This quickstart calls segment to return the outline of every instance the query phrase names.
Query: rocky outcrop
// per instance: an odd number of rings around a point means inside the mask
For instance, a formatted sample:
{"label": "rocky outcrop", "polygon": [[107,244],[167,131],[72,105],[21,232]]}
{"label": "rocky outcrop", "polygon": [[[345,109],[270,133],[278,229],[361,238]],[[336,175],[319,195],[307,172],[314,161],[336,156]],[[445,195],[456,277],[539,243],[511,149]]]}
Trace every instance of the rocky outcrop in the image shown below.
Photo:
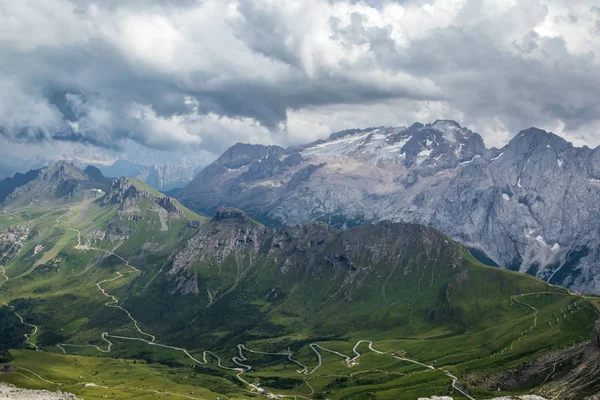
{"label": "rocky outcrop", "polygon": [[235,169],[252,164],[256,160],[278,158],[287,153],[284,148],[277,146],[268,146],[240,143],[238,143],[230,148],[211,165],[231,169]]}
{"label": "rocky outcrop", "polygon": [[28,239],[32,236],[30,228],[16,227],[10,228],[0,230],[0,265],[5,265],[17,255]]}
{"label": "rocky outcrop", "polygon": [[[161,231],[169,231],[169,221],[186,218],[185,214],[180,205],[174,199],[156,192],[155,190],[138,181],[125,178],[113,180],[110,188],[98,202],[105,207],[118,206],[117,215],[108,222],[103,238],[112,242],[124,241],[128,237],[137,232],[141,224],[147,229]],[[160,243],[152,242],[151,235],[147,235],[145,247],[159,246]]]}
{"label": "rocky outcrop", "polygon": [[[182,199],[187,205],[210,214],[221,204],[243,209],[252,217],[273,224],[293,225],[312,220],[321,220],[340,227],[386,220],[422,223],[436,228],[475,249],[489,261],[502,267],[529,273],[551,282],[587,292],[600,293],[600,232],[597,228],[600,214],[600,149],[578,148],[553,134],[534,128],[522,131],[501,149],[486,149],[480,136],[452,121],[438,121],[425,125],[417,123],[407,128],[373,128],[339,132],[327,139],[286,150],[295,161],[282,169],[272,168],[284,155],[284,149],[236,145],[203,171],[183,190]],[[267,174],[265,169],[257,169],[259,164],[270,165]]]}
{"label": "rocky outcrop", "polygon": [[293,174],[287,185],[288,190],[292,190],[299,186],[301,183],[309,180],[311,176],[316,170],[325,166],[325,162],[317,165],[315,164],[310,164],[304,167]]}
{"label": "rocky outcrop", "polygon": [[79,400],[79,398],[73,394],[60,391],[52,392],[44,390],[37,390],[21,389],[9,384],[1,383],[0,381],[0,399],[27,400]]}
{"label": "rocky outcrop", "polygon": [[196,270],[201,265],[219,265],[219,270],[226,269],[225,262],[235,263],[236,284],[242,280],[247,272],[257,264],[259,269],[266,265],[275,265],[279,274],[304,274],[311,270],[318,277],[320,269],[336,272],[337,277],[343,276],[345,286],[360,285],[367,275],[380,276],[375,267],[383,265],[395,266],[405,257],[410,260],[402,276],[412,273],[416,275],[419,269],[435,260],[441,260],[450,275],[463,262],[462,249],[437,231],[418,225],[385,223],[377,225],[367,225],[343,231],[321,222],[317,222],[275,229],[268,228],[248,218],[242,211],[232,208],[220,207],[211,222],[199,227],[199,231],[175,252],[167,264],[167,280],[170,294],[199,294],[199,280]]}
{"label": "rocky outcrop", "polygon": [[183,213],[179,207],[174,203],[173,199],[167,196],[163,196],[165,197],[159,197],[155,199],[156,204],[157,204],[169,213],[178,214],[182,215]]}
{"label": "rocky outcrop", "polygon": [[145,191],[140,191],[133,183],[133,182],[126,178],[119,179],[113,179],[110,189],[101,200],[102,205],[106,205],[121,204],[121,208],[128,208],[126,202],[131,203],[147,198],[152,198],[153,196],[149,193]]}
{"label": "rocky outcrop", "polygon": [[241,210],[235,208],[229,207],[219,207],[216,211],[213,219],[214,221],[233,220],[243,221],[247,220],[246,214]]}
{"label": "rocky outcrop", "polygon": [[169,293],[191,294],[198,294],[198,278],[191,268],[194,264],[213,258],[217,263],[221,263],[229,256],[237,252],[247,253],[251,257],[257,253],[261,242],[262,235],[267,232],[267,228],[251,220],[240,210],[232,208],[220,207],[210,224],[200,225],[196,234],[184,244],[181,249],[171,256],[167,275],[170,282]]}
{"label": "rocky outcrop", "polygon": [[110,205],[119,204],[121,212],[125,212],[128,210],[137,209],[138,203],[145,199],[150,200],[169,213],[183,215],[182,211],[177,205],[172,198],[162,195],[158,196],[146,190],[138,188],[133,180],[125,178],[113,179],[110,189],[102,198],[100,202],[104,205]]}

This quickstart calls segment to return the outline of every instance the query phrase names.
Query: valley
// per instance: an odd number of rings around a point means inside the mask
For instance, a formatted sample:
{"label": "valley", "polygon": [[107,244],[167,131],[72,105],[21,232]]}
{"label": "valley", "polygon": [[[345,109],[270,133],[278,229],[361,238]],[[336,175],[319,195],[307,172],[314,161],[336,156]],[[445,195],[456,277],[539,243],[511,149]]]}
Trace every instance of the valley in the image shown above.
{"label": "valley", "polygon": [[0,0],[0,400],[600,400],[600,0],[129,0]]}
{"label": "valley", "polygon": [[581,295],[537,280],[533,277],[480,265],[465,248],[433,230],[415,225],[382,224],[341,231],[321,223],[273,230],[254,221],[237,209],[222,209],[209,221],[135,181],[117,181],[100,192],[78,192],[79,197],[55,198],[43,205],[5,204],[7,213],[0,215],[0,224],[30,232],[21,249],[4,262],[0,299],[23,325],[22,347],[31,349],[12,350],[14,373],[0,373],[0,381],[31,389],[63,390],[83,398],[172,398],[211,399],[264,397],[358,399],[370,396],[379,399],[414,399],[421,396],[451,395],[455,398],[490,398],[499,394],[539,392],[564,374],[559,370],[542,370],[545,380],[524,382],[520,387],[488,387],[474,378],[518,367],[551,352],[559,352],[590,339],[597,313],[595,297]]}

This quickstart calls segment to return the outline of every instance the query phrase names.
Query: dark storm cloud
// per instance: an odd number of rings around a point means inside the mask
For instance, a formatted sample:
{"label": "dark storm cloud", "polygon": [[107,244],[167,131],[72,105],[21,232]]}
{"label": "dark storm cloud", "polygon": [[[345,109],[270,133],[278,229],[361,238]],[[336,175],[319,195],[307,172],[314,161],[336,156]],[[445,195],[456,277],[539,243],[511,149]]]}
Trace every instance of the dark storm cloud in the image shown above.
{"label": "dark storm cloud", "polygon": [[[532,125],[563,124],[568,131],[596,125],[600,111],[600,80],[597,50],[600,12],[590,4],[580,16],[573,10],[551,14],[563,4],[515,0],[511,6],[500,0],[485,5],[480,1],[359,1],[309,0],[303,1],[239,0],[109,2],[53,0],[41,3],[24,1],[16,5],[0,0],[0,49],[0,133],[17,141],[78,141],[116,149],[126,139],[157,149],[203,149],[216,154],[234,141],[290,142],[289,113],[309,131],[315,110],[344,107],[362,112],[361,121],[378,126],[379,111],[376,105],[399,101],[408,106],[398,110],[397,123],[410,123],[420,115],[462,119],[485,127],[485,120],[499,121],[510,132]],[[589,37],[562,37],[559,33],[548,35],[548,16],[556,25],[586,25]],[[586,44],[585,51],[580,50],[577,39]]]}
{"label": "dark storm cloud", "polygon": [[[545,118],[560,118],[570,129],[576,129],[600,115],[600,68],[589,55],[574,56],[568,54],[563,38],[541,38],[536,34],[528,33],[521,44],[516,46],[519,52],[505,50],[492,46],[485,36],[457,27],[450,27],[417,41],[404,53],[398,54],[396,66],[417,75],[424,74],[430,77],[451,95],[450,103],[469,114],[478,114],[490,118],[501,115],[511,130],[516,131],[528,125],[542,123]],[[456,48],[455,43],[463,44]]]}

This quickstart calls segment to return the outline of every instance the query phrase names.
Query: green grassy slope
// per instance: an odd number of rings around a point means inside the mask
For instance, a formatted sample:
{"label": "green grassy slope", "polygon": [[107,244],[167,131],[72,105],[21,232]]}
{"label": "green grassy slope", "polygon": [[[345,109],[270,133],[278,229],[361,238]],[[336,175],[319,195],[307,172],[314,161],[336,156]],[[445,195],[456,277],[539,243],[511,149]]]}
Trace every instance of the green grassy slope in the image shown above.
{"label": "green grassy slope", "polygon": [[[174,394],[149,392],[155,390],[196,398],[247,398],[254,382],[276,393],[309,398],[356,399],[413,399],[419,396],[451,394],[460,399],[445,371],[460,377],[468,373],[502,370],[536,358],[550,350],[589,339],[596,316],[594,301],[522,274],[483,266],[469,255],[466,249],[433,230],[409,225],[362,226],[342,232],[320,223],[273,231],[247,219],[208,222],[188,211],[167,213],[145,187],[134,181],[137,192],[149,193],[110,202],[97,197],[32,209],[25,207],[0,215],[0,227],[19,227],[30,231],[19,253],[3,266],[8,281],[0,276],[0,302],[9,303],[37,333],[27,339],[44,352],[14,351],[14,365],[33,371],[48,381],[28,373],[0,375],[0,380],[27,387],[62,389],[90,398],[100,398],[110,392],[117,398],[174,398]],[[237,348],[240,343],[257,352],[287,354],[259,354]],[[348,365],[344,356],[353,357],[360,352],[355,365]],[[187,261],[183,270],[173,269],[179,259]],[[181,290],[180,282],[192,283],[192,291]],[[241,363],[253,369],[238,376]],[[307,371],[288,359],[288,351]],[[221,369],[210,351],[222,359]],[[477,397],[499,393],[471,393]],[[84,386],[91,382],[108,388]]]}

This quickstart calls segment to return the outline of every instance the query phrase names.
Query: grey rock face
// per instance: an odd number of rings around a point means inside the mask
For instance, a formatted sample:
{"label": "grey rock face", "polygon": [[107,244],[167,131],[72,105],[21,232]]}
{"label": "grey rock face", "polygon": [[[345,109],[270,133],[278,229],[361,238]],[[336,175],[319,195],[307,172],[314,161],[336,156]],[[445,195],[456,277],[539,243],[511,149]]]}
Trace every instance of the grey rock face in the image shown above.
{"label": "grey rock face", "polygon": [[254,198],[260,197],[267,194],[265,190],[272,186],[268,184],[264,186],[259,185],[254,187],[246,185],[247,182],[270,182],[271,177],[282,175],[301,164],[303,158],[278,146],[270,146],[254,145],[238,143],[230,148],[218,159],[203,170],[184,188],[181,199],[191,204],[197,205],[202,209],[210,209],[211,214],[218,207],[222,205],[235,205],[239,196]]}
{"label": "grey rock face", "polygon": [[[404,261],[411,260],[409,264],[403,265],[406,269],[403,278],[413,269],[413,278],[418,280],[420,276],[418,270],[434,260],[440,261],[444,271],[451,274],[464,262],[460,247],[438,231],[417,224],[385,223],[374,225],[365,225],[342,231],[320,221],[274,229],[266,227],[249,218],[240,209],[220,207],[212,221],[199,227],[199,231],[173,253],[165,266],[167,282],[166,291],[170,294],[200,294],[199,285],[211,279],[201,274],[198,279],[198,268],[218,267],[214,272],[220,275],[234,263],[237,276],[231,286],[232,290],[243,280],[250,269],[275,265],[278,273],[284,275],[291,273],[297,276],[324,276],[323,271],[335,271],[330,277],[341,278],[342,283],[361,286],[365,275],[377,276],[379,280],[385,272],[377,271],[379,265],[388,273]],[[211,296],[211,303],[226,294],[213,289]],[[411,263],[421,257],[422,263],[418,266]]]}
{"label": "grey rock face", "polygon": [[214,219],[215,221],[228,220],[234,220],[245,221],[247,218],[246,214],[242,211],[238,209],[229,207],[219,207],[216,211]]}
{"label": "grey rock face", "polygon": [[[117,216],[109,221],[103,239],[113,242],[121,241],[137,231],[129,222],[134,221],[139,222],[156,223],[156,227],[150,228],[164,231],[168,230],[168,220],[185,218],[185,214],[176,201],[167,196],[161,195],[153,189],[149,189],[138,182],[125,178],[113,180],[110,187],[104,195],[98,199],[99,204],[106,206],[118,205]],[[155,216],[158,216],[159,222],[153,222]],[[146,245],[151,245],[151,241],[148,237]]]}
{"label": "grey rock face", "polygon": [[128,209],[137,207],[137,203],[141,200],[148,199],[154,202],[168,213],[183,215],[182,211],[173,201],[170,197],[161,195],[162,196],[157,196],[145,190],[141,190],[136,187],[135,183],[125,177],[120,179],[114,179],[111,184],[110,188],[104,196],[100,200],[101,204],[106,205],[120,204],[120,211],[122,212]]}
{"label": "grey rock face", "polygon": [[169,191],[174,189],[183,187],[193,179],[199,169],[196,164],[184,162],[178,163],[153,164],[149,166],[145,165],[141,165],[125,160],[117,160],[111,165],[98,165],[97,168],[101,171],[104,176],[115,178],[126,177],[138,179],[155,188],[162,191]]}
{"label": "grey rock face", "polygon": [[[530,273],[551,282],[587,292],[600,294],[600,149],[578,148],[553,134],[534,128],[522,131],[501,149],[486,149],[481,136],[452,121],[437,121],[428,125],[415,124],[407,128],[374,128],[345,131],[331,135],[329,139],[286,150],[264,146],[236,145],[198,175],[183,191],[183,201],[194,208],[211,213],[221,204],[242,208],[251,216],[263,221],[292,225],[316,219],[340,226],[389,220],[427,224],[484,253],[501,267]],[[293,154],[295,162],[285,163],[286,152]],[[282,167],[258,169],[257,164],[278,165]]]}
{"label": "grey rock face", "polygon": [[14,174],[14,176],[6,178],[0,181],[0,202],[2,202],[16,189],[30,182],[36,178],[39,174],[41,170],[31,170],[24,174],[18,173]]}
{"label": "grey rock face", "polygon": [[0,383],[0,399],[27,400],[78,400],[80,399],[73,394],[59,391],[53,392],[42,390],[33,390],[17,388],[11,384]]}

